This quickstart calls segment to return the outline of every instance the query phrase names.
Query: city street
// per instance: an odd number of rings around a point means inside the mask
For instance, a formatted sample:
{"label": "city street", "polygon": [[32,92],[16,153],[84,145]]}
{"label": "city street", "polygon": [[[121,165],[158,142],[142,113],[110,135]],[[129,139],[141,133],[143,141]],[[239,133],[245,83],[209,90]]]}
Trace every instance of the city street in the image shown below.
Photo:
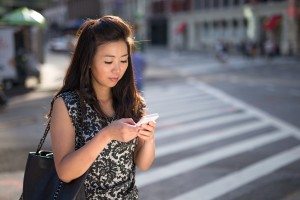
{"label": "city street", "polygon": [[[152,48],[147,51],[148,67],[145,76],[145,88],[144,92],[147,103],[151,112],[156,112],[160,114],[156,136],[157,145],[156,160],[152,168],[146,172],[137,171],[137,183],[142,200],[184,200],[188,199],[207,200],[211,199],[224,200],[296,200],[300,198],[300,111],[300,70],[298,66],[300,61],[293,58],[276,58],[269,60],[262,58],[249,59],[238,57],[229,57],[228,62],[224,64],[218,63],[212,55],[195,52],[173,52],[159,48]],[[68,64],[69,58],[68,54],[55,54],[49,53],[43,68],[42,84],[35,90],[24,93],[12,93],[8,108],[0,113],[0,200],[17,199],[21,192],[23,172],[28,151],[34,151],[43,132],[44,115],[47,114],[51,98],[61,83],[63,75]],[[50,146],[48,141],[46,147]]]}

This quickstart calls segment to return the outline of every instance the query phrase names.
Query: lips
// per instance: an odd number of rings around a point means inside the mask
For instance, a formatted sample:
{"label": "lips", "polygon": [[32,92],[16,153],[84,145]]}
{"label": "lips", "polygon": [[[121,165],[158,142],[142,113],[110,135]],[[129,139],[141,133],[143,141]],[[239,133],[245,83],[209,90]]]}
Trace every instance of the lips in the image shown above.
{"label": "lips", "polygon": [[116,82],[120,79],[117,77],[112,77],[108,79],[112,80],[110,81]]}

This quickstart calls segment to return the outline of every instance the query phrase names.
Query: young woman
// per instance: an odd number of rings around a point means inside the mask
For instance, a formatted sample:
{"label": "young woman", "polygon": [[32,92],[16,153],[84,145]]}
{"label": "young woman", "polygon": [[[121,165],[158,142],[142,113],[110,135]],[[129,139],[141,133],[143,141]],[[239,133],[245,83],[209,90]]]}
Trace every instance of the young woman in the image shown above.
{"label": "young woman", "polygon": [[133,43],[131,27],[120,18],[115,16],[105,16],[96,20],[87,20],[81,28],[76,48],[65,78],[63,86],[52,103],[53,109],[51,116],[51,140],[55,164],[59,178],[64,182],[69,182],[81,176],[88,170],[88,174],[84,184],[86,199],[138,199],[138,193],[135,183],[135,166],[146,171],[151,165],[155,156],[155,143],[154,138],[155,122],[150,122],[141,126],[136,126],[136,122],[145,114],[145,103],[134,83],[133,69],[131,59],[131,51]]}

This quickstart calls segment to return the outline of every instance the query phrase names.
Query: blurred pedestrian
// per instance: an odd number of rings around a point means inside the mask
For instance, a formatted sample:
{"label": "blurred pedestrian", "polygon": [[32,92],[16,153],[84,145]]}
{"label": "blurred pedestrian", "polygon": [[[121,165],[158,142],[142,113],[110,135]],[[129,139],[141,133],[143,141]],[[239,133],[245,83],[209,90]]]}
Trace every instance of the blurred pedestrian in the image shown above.
{"label": "blurred pedestrian", "polygon": [[146,61],[142,51],[140,45],[136,45],[136,46],[134,49],[132,56],[132,61],[134,69],[135,81],[137,88],[140,92],[142,92],[144,83],[144,74],[146,67]]}
{"label": "blurred pedestrian", "polygon": [[223,63],[227,63],[227,50],[225,45],[223,41],[219,40],[215,43],[214,49],[215,51],[215,56],[219,62]]}
{"label": "blurred pedestrian", "polygon": [[151,122],[137,127],[136,123],[145,113],[145,102],[134,86],[134,78],[131,57],[131,50],[133,45],[132,32],[129,25],[120,18],[115,16],[105,16],[95,20],[89,19],[81,27],[77,44],[62,87],[56,95],[52,102],[53,110],[49,115],[51,122],[51,138],[55,164],[58,175],[62,181],[69,182],[89,171],[85,183],[85,189],[86,199],[138,199],[138,192],[135,182],[135,166],[145,171],[150,167],[154,159],[155,146],[154,139],[155,123]]}
{"label": "blurred pedestrian", "polygon": [[0,110],[2,110],[7,104],[7,98],[5,94],[2,90],[2,88],[0,88]]}
{"label": "blurred pedestrian", "polygon": [[26,68],[27,62],[26,52],[25,49],[21,48],[19,48],[16,52],[15,63],[16,61],[16,68],[18,80],[18,84],[23,87],[25,86],[25,84],[27,77],[27,72]]}
{"label": "blurred pedestrian", "polygon": [[3,91],[3,78],[1,72],[0,74],[0,112],[7,104],[7,98],[4,92]]}
{"label": "blurred pedestrian", "polygon": [[275,43],[272,39],[267,39],[264,44],[264,50],[267,57],[268,58],[272,58],[275,54],[275,46],[276,48]]}

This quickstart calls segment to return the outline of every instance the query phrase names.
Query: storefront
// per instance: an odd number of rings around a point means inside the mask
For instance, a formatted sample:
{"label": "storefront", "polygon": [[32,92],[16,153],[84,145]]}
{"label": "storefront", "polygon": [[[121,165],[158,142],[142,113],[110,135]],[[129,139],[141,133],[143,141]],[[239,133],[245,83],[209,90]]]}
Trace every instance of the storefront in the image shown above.
{"label": "storefront", "polygon": [[[2,77],[2,81],[8,86],[16,84],[25,85],[26,79],[31,76],[36,77],[38,82],[40,82],[40,66],[44,61],[44,51],[43,34],[44,28],[46,24],[45,18],[39,13],[33,10],[24,7],[14,10],[11,12],[6,14],[1,20],[0,31],[5,40],[6,49],[4,51],[7,53],[3,54],[9,56],[5,59],[1,59],[1,69],[4,75],[8,71],[12,71],[9,77]],[[12,73],[16,76],[11,76]]]}

